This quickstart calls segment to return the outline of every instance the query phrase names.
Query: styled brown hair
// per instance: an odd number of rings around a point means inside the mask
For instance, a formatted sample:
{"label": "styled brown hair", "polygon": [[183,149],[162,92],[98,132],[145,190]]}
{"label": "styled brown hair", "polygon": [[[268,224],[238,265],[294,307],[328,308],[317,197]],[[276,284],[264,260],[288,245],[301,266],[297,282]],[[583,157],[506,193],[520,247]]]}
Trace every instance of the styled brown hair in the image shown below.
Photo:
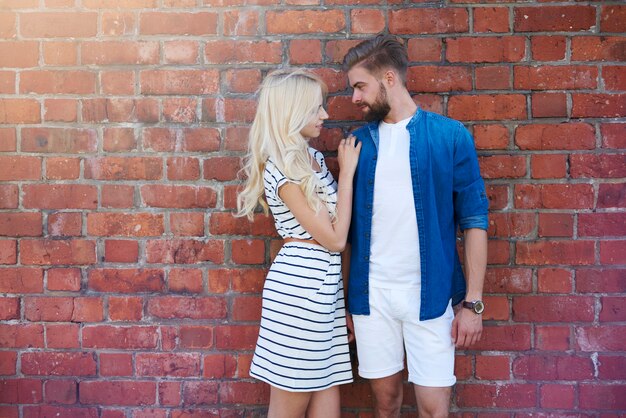
{"label": "styled brown hair", "polygon": [[358,65],[362,66],[373,74],[378,75],[384,70],[390,67],[397,71],[400,76],[403,83],[406,84],[406,78],[408,63],[408,54],[406,46],[403,41],[393,35],[385,34],[379,34],[374,38],[364,41],[353,47],[346,54],[343,61],[343,67],[344,71],[348,71],[352,68]]}

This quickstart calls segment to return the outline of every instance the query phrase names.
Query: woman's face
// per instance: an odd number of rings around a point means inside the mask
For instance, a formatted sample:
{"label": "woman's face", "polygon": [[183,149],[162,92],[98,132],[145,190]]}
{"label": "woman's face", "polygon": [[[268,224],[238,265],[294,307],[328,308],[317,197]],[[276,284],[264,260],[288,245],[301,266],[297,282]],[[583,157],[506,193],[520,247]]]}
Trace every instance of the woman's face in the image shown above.
{"label": "woman's face", "polygon": [[320,92],[317,102],[317,106],[313,110],[309,120],[305,126],[299,133],[306,138],[315,138],[319,136],[323,125],[323,121],[329,118],[329,116],[323,106],[321,93]]}

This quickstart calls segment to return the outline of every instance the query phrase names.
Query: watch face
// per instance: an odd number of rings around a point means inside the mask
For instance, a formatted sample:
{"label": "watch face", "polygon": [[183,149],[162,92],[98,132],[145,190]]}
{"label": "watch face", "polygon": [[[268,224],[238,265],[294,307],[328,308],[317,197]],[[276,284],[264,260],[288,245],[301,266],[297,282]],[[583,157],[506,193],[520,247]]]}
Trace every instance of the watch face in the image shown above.
{"label": "watch face", "polygon": [[474,302],[474,310],[477,314],[481,314],[484,310],[484,305],[482,301],[478,301]]}

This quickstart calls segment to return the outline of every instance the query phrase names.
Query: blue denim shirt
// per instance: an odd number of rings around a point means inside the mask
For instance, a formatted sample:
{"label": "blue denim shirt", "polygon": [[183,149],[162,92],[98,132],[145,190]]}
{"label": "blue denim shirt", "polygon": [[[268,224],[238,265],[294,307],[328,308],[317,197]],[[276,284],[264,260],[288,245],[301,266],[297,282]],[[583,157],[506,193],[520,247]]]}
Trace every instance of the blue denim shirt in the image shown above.
{"label": "blue denim shirt", "polygon": [[[419,239],[421,274],[421,297],[420,320],[437,318],[444,313],[450,300],[456,305],[465,297],[466,284],[456,247],[456,229],[480,228],[486,230],[488,226],[488,201],[471,135],[460,122],[429,112],[418,109],[407,126],[410,136],[410,166]],[[352,133],[363,143],[354,179],[353,213],[349,237],[351,245],[350,273],[348,295],[349,310],[353,314],[369,315],[369,263],[375,176],[379,143],[378,122],[372,122]]]}

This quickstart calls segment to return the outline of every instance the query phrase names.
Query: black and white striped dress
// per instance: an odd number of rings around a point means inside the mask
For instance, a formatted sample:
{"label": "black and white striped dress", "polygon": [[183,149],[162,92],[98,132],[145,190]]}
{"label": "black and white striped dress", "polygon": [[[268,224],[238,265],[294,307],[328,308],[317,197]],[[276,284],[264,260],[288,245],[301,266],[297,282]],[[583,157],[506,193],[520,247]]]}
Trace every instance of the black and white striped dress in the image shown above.
{"label": "black and white striped dress", "polygon": [[[348,347],[340,253],[332,252],[316,244],[293,242],[284,244],[271,266],[264,285],[260,331],[250,370],[252,376],[281,389],[292,392],[319,391],[335,385],[352,382],[353,378]],[[304,239],[312,238],[298,222],[277,194],[280,186],[289,181],[269,159],[264,170],[265,195],[275,220],[276,229],[283,238],[290,237]],[[317,175],[326,190],[326,200],[329,211],[334,210],[337,200],[337,185],[320,152],[310,148],[309,150],[321,168]]]}

